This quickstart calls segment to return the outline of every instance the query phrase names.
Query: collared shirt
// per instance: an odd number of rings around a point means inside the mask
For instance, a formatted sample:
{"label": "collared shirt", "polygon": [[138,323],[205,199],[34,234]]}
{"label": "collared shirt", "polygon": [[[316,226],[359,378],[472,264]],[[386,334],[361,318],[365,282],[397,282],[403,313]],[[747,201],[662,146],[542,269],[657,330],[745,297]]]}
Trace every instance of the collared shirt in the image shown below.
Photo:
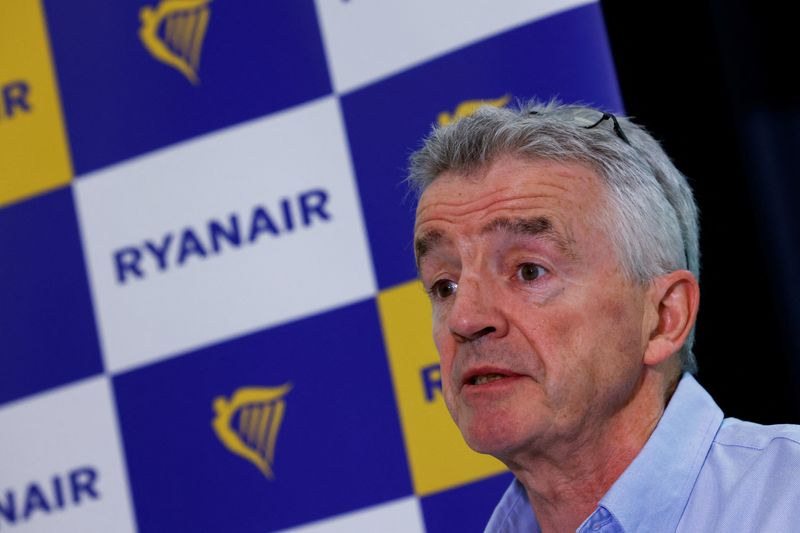
{"label": "collared shirt", "polygon": [[[790,425],[764,426],[731,418],[723,419],[722,411],[692,376],[685,374],[652,435],[638,455],[602,498],[597,508],[578,529],[579,533],[688,532],[779,532],[800,531],[800,426]],[[516,479],[501,499],[485,530],[492,533],[541,532],[523,487]]]}

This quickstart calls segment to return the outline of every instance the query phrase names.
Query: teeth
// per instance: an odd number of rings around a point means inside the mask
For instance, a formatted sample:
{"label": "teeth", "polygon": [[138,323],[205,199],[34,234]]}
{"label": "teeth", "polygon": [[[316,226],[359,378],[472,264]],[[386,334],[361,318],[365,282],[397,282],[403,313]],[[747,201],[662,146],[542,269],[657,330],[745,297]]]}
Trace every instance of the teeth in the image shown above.
{"label": "teeth", "polygon": [[472,379],[472,385],[480,385],[501,379],[505,377],[505,376],[498,374],[489,374],[477,376]]}

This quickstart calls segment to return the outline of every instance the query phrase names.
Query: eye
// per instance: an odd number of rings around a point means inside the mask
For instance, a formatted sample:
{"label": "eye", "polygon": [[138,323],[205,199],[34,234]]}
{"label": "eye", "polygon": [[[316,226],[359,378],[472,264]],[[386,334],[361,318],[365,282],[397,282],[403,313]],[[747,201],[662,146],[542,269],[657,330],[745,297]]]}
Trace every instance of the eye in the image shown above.
{"label": "eye", "polygon": [[428,291],[432,296],[438,299],[444,299],[455,294],[458,284],[452,280],[442,279],[435,282]]}
{"label": "eye", "polygon": [[548,272],[546,269],[540,265],[533,263],[524,263],[518,266],[517,274],[519,278],[524,281],[533,281],[537,279]]}

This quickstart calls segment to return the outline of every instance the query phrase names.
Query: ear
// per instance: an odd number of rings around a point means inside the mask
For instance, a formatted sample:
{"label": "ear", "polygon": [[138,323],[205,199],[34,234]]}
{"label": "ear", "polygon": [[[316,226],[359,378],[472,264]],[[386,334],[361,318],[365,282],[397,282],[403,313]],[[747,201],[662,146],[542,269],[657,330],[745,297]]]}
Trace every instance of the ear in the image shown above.
{"label": "ear", "polygon": [[654,279],[648,292],[650,297],[648,303],[655,314],[654,325],[651,329],[644,357],[644,363],[648,365],[656,365],[665,361],[680,350],[694,325],[699,305],[700,292],[698,282],[692,273],[686,270],[677,270]]}

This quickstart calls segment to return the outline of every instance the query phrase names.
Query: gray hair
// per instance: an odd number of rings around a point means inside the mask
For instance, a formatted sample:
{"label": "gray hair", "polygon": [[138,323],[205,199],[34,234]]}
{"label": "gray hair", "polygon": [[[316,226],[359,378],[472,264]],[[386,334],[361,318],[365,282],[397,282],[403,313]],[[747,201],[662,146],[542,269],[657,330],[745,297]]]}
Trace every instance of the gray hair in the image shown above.
{"label": "gray hair", "polygon": [[[484,106],[473,114],[444,127],[435,127],[425,140],[423,147],[412,155],[408,180],[419,196],[442,172],[450,171],[461,174],[470,174],[499,157],[508,155],[531,159],[582,163],[595,170],[604,181],[608,191],[608,212],[604,221],[610,237],[617,250],[624,273],[631,280],[645,285],[656,277],[678,269],[688,269],[699,279],[699,235],[698,212],[688,180],[674,165],[657,141],[644,129],[625,117],[608,115],[594,108],[576,105],[563,105],[555,101],[545,104],[533,101],[514,109]],[[693,373],[698,369],[692,351],[694,328],[679,352],[682,370]]]}

